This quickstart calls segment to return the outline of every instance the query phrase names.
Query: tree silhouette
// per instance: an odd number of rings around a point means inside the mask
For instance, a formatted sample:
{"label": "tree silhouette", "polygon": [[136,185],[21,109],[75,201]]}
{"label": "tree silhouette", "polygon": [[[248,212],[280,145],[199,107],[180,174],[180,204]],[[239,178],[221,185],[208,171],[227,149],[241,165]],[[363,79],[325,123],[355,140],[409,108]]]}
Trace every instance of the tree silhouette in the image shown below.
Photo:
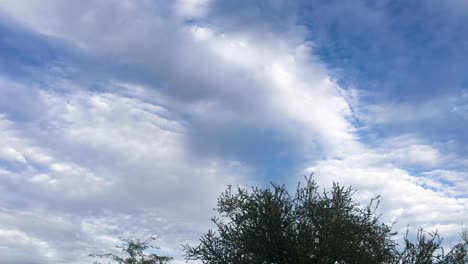
{"label": "tree silhouette", "polygon": [[[292,196],[283,185],[272,184],[264,188],[254,188],[249,189],[240,187],[234,189],[230,186],[218,198],[217,210],[218,215],[211,219],[217,230],[210,230],[200,238],[200,242],[197,246],[183,245],[186,261],[199,261],[205,264],[378,264],[468,264],[468,231],[463,228],[461,234],[462,241],[446,251],[442,246],[442,239],[437,232],[425,232],[422,228],[417,231],[415,243],[410,240],[408,230],[401,246],[396,243],[393,238],[397,232],[392,232],[392,226],[381,222],[376,214],[379,204],[379,196],[374,198],[364,207],[351,199],[355,192],[351,187],[346,188],[334,183],[332,189],[320,191],[314,180],[309,176],[304,186],[299,185]],[[173,258],[155,254],[156,247],[151,244],[157,239],[153,236],[146,240],[127,238],[121,238],[122,244],[117,247],[122,253],[90,254],[90,257],[107,259],[120,264],[166,264]],[[95,264],[103,263],[96,260]]]}
{"label": "tree silhouette", "polygon": [[362,207],[352,200],[353,190],[334,184],[330,191],[319,192],[317,184],[311,178],[307,178],[305,186],[298,186],[295,195],[290,195],[284,186],[273,184],[263,189],[257,188],[247,189],[238,187],[234,192],[231,186],[219,197],[217,209],[219,216],[211,219],[217,228],[216,232],[211,230],[201,237],[199,245],[193,247],[188,245],[184,246],[186,260],[197,260],[207,264],[272,264],[309,263],[332,264],[340,263],[359,264],[363,263],[376,264],[392,263],[395,258],[395,242],[391,239],[394,234],[391,230],[391,226],[381,223],[375,213],[379,203],[378,197],[370,201],[369,205]]}
{"label": "tree silhouette", "polygon": [[[108,259],[120,264],[164,264],[169,262],[173,258],[166,256],[160,256],[154,253],[148,253],[144,252],[158,249],[160,249],[151,243],[157,239],[155,236],[150,236],[147,240],[143,240],[130,238],[119,238],[122,241],[121,245],[115,246],[120,249],[122,254],[109,253],[101,254],[91,253],[93,254],[88,255],[93,258],[101,258]],[[94,264],[102,264],[104,263],[95,260]]]}
{"label": "tree silhouette", "polygon": [[408,231],[403,241],[405,242],[404,249],[399,253],[397,261],[394,263],[403,264],[464,264],[468,263],[468,241],[464,235],[466,236],[466,232],[462,231],[463,242],[459,243],[454,246],[446,253],[441,245],[443,240],[437,232],[425,232],[420,228],[417,233],[417,243],[412,243],[408,238]]}

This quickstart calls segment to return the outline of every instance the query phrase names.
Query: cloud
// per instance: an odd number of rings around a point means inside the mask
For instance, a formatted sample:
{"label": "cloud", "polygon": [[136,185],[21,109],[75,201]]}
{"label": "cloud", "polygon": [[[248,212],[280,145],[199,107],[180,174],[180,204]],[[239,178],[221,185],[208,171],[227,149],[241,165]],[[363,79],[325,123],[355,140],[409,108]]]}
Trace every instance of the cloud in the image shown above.
{"label": "cloud", "polygon": [[[56,78],[46,71],[41,78],[43,85],[34,87],[33,100],[38,112],[27,112],[29,119],[21,123],[9,115],[5,117],[11,136],[21,148],[14,145],[29,163],[23,167],[9,169],[5,173],[12,191],[4,195],[10,197],[10,214],[16,217],[38,206],[37,218],[47,222],[48,216],[61,217],[73,227],[68,231],[53,231],[64,235],[57,241],[45,234],[37,234],[36,228],[19,227],[12,222],[9,227],[51,242],[51,251],[64,252],[65,247],[71,250],[55,258],[82,261],[84,251],[97,247],[111,247],[115,237],[128,230],[152,230],[164,237],[168,252],[180,254],[176,249],[181,240],[188,241],[206,229],[217,194],[228,184],[247,184],[258,179],[252,172],[258,169],[252,161],[243,159],[244,154],[260,148],[259,157],[279,148],[261,150],[258,139],[252,138],[252,145],[238,148],[252,133],[272,133],[281,138],[295,138],[291,144],[302,153],[307,153],[310,147],[319,145],[331,155],[340,155],[341,145],[356,145],[348,119],[351,114],[340,87],[331,80],[322,66],[309,56],[310,48],[307,44],[281,40],[267,33],[263,36],[225,32],[215,27],[185,24],[174,18],[150,14],[144,2],[116,3],[101,1],[83,3],[75,8],[52,1],[44,4],[44,9],[34,2],[27,7],[13,3],[1,6],[17,20],[46,35],[65,39],[90,54],[118,57],[130,65],[141,67],[157,77],[158,82],[136,83],[111,75],[99,83],[100,90],[93,90],[84,82],[75,82],[60,74]],[[34,149],[42,159],[32,162],[22,149]],[[18,86],[25,90],[24,85],[7,80],[4,87]],[[253,128],[253,132],[245,133],[235,128],[239,126]],[[14,205],[19,202],[18,193],[22,195],[21,207]],[[221,126],[232,134],[219,133]],[[223,148],[231,140],[230,148]],[[219,155],[219,148],[226,154]]]}
{"label": "cloud", "polygon": [[402,167],[409,166],[418,166],[424,168],[432,168],[447,162],[454,157],[447,153],[441,154],[439,149],[429,144],[422,143],[420,138],[409,135],[403,135],[396,137],[387,139],[381,142],[375,151],[379,153],[384,153],[382,158],[397,165]]}
{"label": "cloud", "polygon": [[[28,219],[24,222],[1,220],[9,229],[50,243],[48,247],[43,249],[46,253],[57,252],[52,259],[57,260],[64,258],[68,260],[81,261],[93,247],[107,242],[106,247],[111,247],[115,240],[110,239],[109,231],[115,237],[125,233],[129,226],[150,230],[159,229],[153,226],[163,220],[161,234],[170,235],[173,228],[177,228],[178,235],[194,232],[207,224],[208,216],[218,193],[235,178],[237,183],[249,173],[248,169],[236,161],[190,157],[185,150],[186,129],[183,124],[171,118],[171,113],[164,107],[124,95],[93,92],[83,89],[74,89],[64,92],[51,89],[40,89],[36,98],[44,107],[44,111],[36,114],[30,122],[16,123],[3,116],[1,120],[2,165],[1,180],[4,188],[2,208],[9,208],[4,213],[5,217]],[[103,228],[101,237],[91,230],[86,221],[112,221],[117,217],[113,230]],[[67,228],[62,230],[60,224],[50,225],[45,233],[35,224],[54,220],[59,218]],[[178,247],[180,241],[167,239],[169,247]],[[121,218],[119,214],[126,214],[130,218]],[[58,238],[54,238],[52,234],[57,234]],[[35,214],[28,213],[31,209]]]}
{"label": "cloud", "polygon": [[[59,194],[65,196],[71,195],[72,196],[87,196],[108,184],[104,179],[95,175],[90,171],[71,162],[59,162],[44,150],[25,140],[14,128],[12,123],[3,117],[1,124],[2,128],[2,137],[1,142],[3,146],[2,151],[2,159],[6,164],[9,184],[21,186],[20,190],[26,191],[32,182],[46,193],[57,190]],[[85,184],[85,186],[81,186],[77,183]]]}
{"label": "cloud", "polygon": [[353,109],[356,114],[356,118],[362,122],[361,133],[373,135],[375,141],[379,137],[398,137],[398,135],[406,135],[411,134],[435,145],[443,151],[452,153],[458,155],[461,159],[468,153],[464,143],[467,139],[465,131],[467,127],[465,122],[467,115],[466,110],[467,98],[465,89],[461,91],[418,102],[388,102],[372,103],[364,99],[361,104]]}
{"label": "cloud", "polygon": [[22,154],[12,148],[2,148],[0,151],[0,156],[3,160],[10,161],[18,162],[22,163],[26,163],[26,161]]}
{"label": "cloud", "polygon": [[[262,100],[256,105],[264,114],[260,119],[267,119],[269,115],[271,120],[255,120],[255,122],[265,122],[289,133],[298,135],[304,142],[311,138],[310,133],[317,136],[318,140],[332,156],[339,152],[341,147],[352,147],[357,143],[353,133],[353,129],[349,122],[351,111],[348,104],[343,96],[344,91],[327,75],[325,70],[318,61],[309,58],[311,50],[307,44],[293,45],[286,42],[268,42],[264,44],[249,36],[231,36],[214,32],[208,28],[193,27],[192,31],[196,39],[203,42],[228,64],[236,66],[247,75],[250,81],[258,86],[255,91],[262,96]],[[289,123],[288,128],[282,127],[283,120]]]}
{"label": "cloud", "polygon": [[428,146],[411,145],[406,148],[393,148],[389,154],[387,147],[382,149],[377,148],[348,155],[343,159],[331,159],[318,161],[305,172],[314,174],[321,186],[330,186],[330,181],[338,182],[342,185],[351,186],[358,191],[356,197],[360,203],[366,203],[377,194],[381,195],[381,205],[382,219],[388,223],[396,221],[395,230],[403,235],[408,224],[413,230],[419,227],[423,227],[427,230],[438,230],[445,235],[450,242],[455,242],[463,222],[468,216],[467,199],[466,192],[462,191],[465,187],[465,175],[459,170],[448,171],[436,169],[430,169],[437,166],[437,161],[446,158],[434,154],[438,151]]}
{"label": "cloud", "polygon": [[420,124],[424,122],[432,122],[436,125],[464,120],[467,116],[467,103],[468,93],[464,90],[463,90],[454,94],[450,94],[417,103],[413,102],[402,102],[371,104],[363,106],[360,110],[360,116],[364,121],[370,125],[389,125],[393,124],[406,125],[411,125]]}
{"label": "cloud", "polygon": [[[0,246],[12,249],[14,250],[2,255],[2,260],[7,261],[10,263],[41,263],[46,261],[50,261],[54,257],[53,253],[48,250],[48,246],[47,242],[36,238],[29,235],[19,230],[5,229],[0,229],[0,239],[1,243]],[[18,262],[18,255],[21,255],[26,249],[30,252],[34,252],[35,255],[22,257],[21,262]]]}
{"label": "cloud", "polygon": [[[236,4],[237,13],[228,7],[233,3],[221,5],[215,1],[127,1],[89,0],[76,3],[53,0],[32,1],[26,5],[17,1],[2,1],[0,7],[4,16],[13,21],[11,28],[24,27],[50,42],[62,41],[71,50],[77,50],[84,59],[79,61],[63,54],[63,58],[31,69],[34,73],[26,81],[10,73],[0,78],[0,109],[5,112],[0,119],[0,180],[2,191],[0,222],[5,228],[3,242],[16,238],[34,245],[22,256],[0,255],[3,258],[23,263],[29,258],[41,256],[36,263],[65,262],[85,263],[87,254],[96,249],[111,248],[119,235],[156,233],[162,236],[163,251],[180,258],[179,243],[193,241],[206,229],[218,194],[228,184],[259,185],[272,178],[282,181],[296,181],[297,177],[282,175],[300,174],[309,166],[323,186],[334,180],[357,187],[359,200],[363,201],[381,193],[386,220],[398,219],[400,223],[436,228],[450,236],[458,232],[457,222],[467,218],[466,198],[462,158],[444,142],[437,144],[417,134],[408,136],[380,135],[374,126],[385,123],[414,123],[447,116],[427,103],[417,105],[409,103],[390,105],[366,101],[358,97],[366,92],[341,85],[317,54],[322,43],[310,40],[307,28],[296,23],[301,20],[294,3],[267,0],[260,5]],[[370,7],[358,5],[356,13],[368,15],[348,25],[367,23],[374,33],[385,20],[381,13],[369,14]],[[351,7],[333,4],[326,9],[313,9],[313,14],[324,13],[324,21],[332,20],[333,14],[349,14]],[[461,116],[466,113],[463,96],[441,100],[440,104]],[[279,175],[263,175],[270,171],[280,171]],[[13,249],[22,246],[9,244]]]}
{"label": "cloud", "polygon": [[[132,20],[138,14],[139,23],[126,23],[119,26],[109,10],[120,9],[120,6],[94,5],[90,2],[79,8],[62,11],[59,5],[46,12],[58,12],[46,15],[62,20],[59,27],[52,26],[35,17],[24,18],[21,11],[10,7],[10,13],[24,19],[34,28],[70,40],[80,46],[107,57],[118,57],[127,64],[142,68],[157,80],[147,84],[171,99],[171,106],[183,108],[174,110],[190,116],[193,137],[189,139],[195,152],[218,156],[223,150],[229,158],[242,159],[249,156],[252,148],[257,152],[252,159],[273,152],[260,145],[238,150],[224,147],[226,143],[245,140],[249,135],[239,131],[239,127],[249,127],[274,136],[303,149],[302,156],[313,147],[319,146],[330,155],[341,155],[340,147],[353,148],[356,143],[352,128],[347,119],[351,118],[350,108],[343,96],[346,92],[337,85],[317,59],[309,56],[311,51],[310,43],[304,42],[300,31],[287,32],[281,37],[266,31],[258,31],[251,33],[228,32],[215,26],[185,24],[174,18],[127,9],[119,18]],[[67,17],[74,16],[80,17],[90,9],[102,13],[88,25],[74,25]],[[231,132],[211,134],[221,127]],[[135,4],[136,9],[149,9],[143,3]],[[120,29],[118,34],[107,29],[116,27]],[[209,144],[200,144],[204,138],[210,138]],[[163,40],[151,36],[164,36]]]}
{"label": "cloud", "polygon": [[208,7],[211,1],[212,0],[179,0],[176,5],[176,9],[181,16],[188,18],[195,18],[200,17],[206,14],[207,12]]}

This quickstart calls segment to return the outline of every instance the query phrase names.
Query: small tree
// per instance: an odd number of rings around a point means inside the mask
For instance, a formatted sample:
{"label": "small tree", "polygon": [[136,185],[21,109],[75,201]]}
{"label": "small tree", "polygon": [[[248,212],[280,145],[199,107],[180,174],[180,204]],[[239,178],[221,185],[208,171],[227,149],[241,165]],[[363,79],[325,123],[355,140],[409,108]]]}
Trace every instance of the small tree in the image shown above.
{"label": "small tree", "polygon": [[419,229],[417,233],[417,243],[412,243],[408,238],[408,230],[404,239],[405,245],[403,251],[399,253],[399,257],[397,263],[402,264],[430,264],[439,262],[441,259],[441,254],[436,251],[441,250],[441,246],[442,240],[437,232],[431,233],[427,233],[422,230],[424,229]]}
{"label": "small tree", "polygon": [[292,264],[314,263],[327,264],[345,263],[350,264],[377,264],[392,263],[395,258],[395,244],[391,238],[394,234],[391,230],[391,226],[381,223],[375,213],[378,206],[378,200],[373,198],[368,206],[362,207],[352,200],[353,190],[334,184],[330,192],[319,192],[316,183],[308,177],[305,186],[298,186],[295,195],[290,195],[284,186],[273,184],[265,189],[255,188],[250,189],[239,188],[235,191],[230,187],[219,197],[217,209],[219,216],[211,219],[217,228],[216,232],[211,230],[200,239],[200,244],[194,247],[188,245],[184,246],[186,260],[198,260],[206,264]]}
{"label": "small tree", "polygon": [[464,228],[462,228],[461,236],[462,242],[459,243],[452,247],[452,249],[447,253],[449,254],[444,255],[442,259],[442,264],[467,264],[468,262],[468,230]]}
{"label": "small tree", "polygon": [[465,231],[463,231],[462,237],[464,241],[455,245],[446,254],[442,246],[442,239],[437,232],[425,232],[420,228],[417,233],[417,241],[415,244],[408,239],[408,231],[404,239],[405,243],[404,249],[399,253],[398,257],[397,264],[468,264],[468,241],[463,236]]}
{"label": "small tree", "polygon": [[[169,262],[173,258],[166,256],[160,256],[154,253],[148,253],[144,251],[149,251],[159,249],[159,248],[151,244],[158,238],[151,236],[147,240],[143,240],[130,238],[120,238],[122,244],[115,246],[121,250],[122,254],[107,253],[103,254],[99,254],[93,253],[88,256],[95,258],[102,258],[109,259],[119,264],[164,264]],[[104,263],[95,260],[94,264],[102,264]]]}

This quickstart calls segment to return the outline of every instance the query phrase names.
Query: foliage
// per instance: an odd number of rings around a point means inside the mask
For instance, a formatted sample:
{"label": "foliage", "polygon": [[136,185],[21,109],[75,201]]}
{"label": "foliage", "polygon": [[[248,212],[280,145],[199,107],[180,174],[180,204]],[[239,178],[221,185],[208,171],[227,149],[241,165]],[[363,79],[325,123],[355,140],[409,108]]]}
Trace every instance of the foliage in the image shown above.
{"label": "foliage", "polygon": [[201,238],[200,244],[194,247],[188,245],[184,246],[186,260],[197,260],[207,264],[264,264],[314,263],[327,264],[344,263],[355,264],[362,263],[375,264],[392,263],[395,257],[395,244],[391,238],[394,234],[391,230],[391,226],[381,223],[375,213],[378,206],[378,200],[373,198],[368,206],[362,207],[352,200],[353,190],[334,184],[330,192],[319,192],[316,183],[308,177],[305,186],[298,186],[295,195],[290,195],[284,186],[273,184],[265,189],[255,188],[250,190],[238,187],[234,192],[230,186],[220,197],[217,208],[220,218],[214,216],[212,220],[218,231],[210,231]]}
{"label": "foliage", "polygon": [[445,253],[442,245],[442,239],[437,232],[424,232],[423,229],[419,229],[417,233],[417,243],[412,243],[408,238],[408,231],[404,239],[405,243],[404,248],[401,253],[399,253],[396,263],[401,264],[464,264],[468,263],[468,240],[463,237],[464,241],[453,246],[448,253]]}
{"label": "foliage", "polygon": [[[352,200],[354,193],[353,188],[347,188],[334,184],[330,191],[320,191],[316,183],[310,178],[306,178],[305,186],[298,185],[295,194],[291,195],[283,185],[272,184],[265,188],[256,188],[248,189],[239,187],[234,189],[230,186],[218,199],[217,211],[219,216],[211,218],[216,227],[216,231],[210,230],[201,237],[199,245],[194,246],[184,245],[185,257],[187,261],[199,261],[206,264],[362,264],[468,264],[468,229],[462,229],[461,242],[446,251],[442,246],[442,239],[437,232],[426,232],[421,229],[417,231],[415,243],[411,241],[407,230],[403,245],[398,245],[393,239],[396,233],[392,231],[392,226],[382,223],[375,214],[379,204],[379,197],[371,199],[367,206],[362,206]],[[128,238],[121,238],[122,244],[118,246],[122,254],[89,254],[94,258],[104,258],[120,264],[166,264],[173,258],[152,253],[158,248],[151,244],[157,238],[151,237],[144,241]]]}
{"label": "foliage", "polygon": [[[94,253],[89,255],[90,257],[95,258],[102,258],[109,259],[117,263],[122,264],[162,264],[167,263],[173,258],[165,256],[160,256],[154,253],[148,253],[144,252],[154,250],[159,248],[151,244],[158,238],[151,236],[147,240],[143,240],[130,238],[121,238],[122,244],[115,247],[119,248],[122,254],[107,253],[105,254],[98,254]],[[97,261],[93,264],[102,264],[102,262]],[[119,256],[121,255],[126,255],[123,257]]]}

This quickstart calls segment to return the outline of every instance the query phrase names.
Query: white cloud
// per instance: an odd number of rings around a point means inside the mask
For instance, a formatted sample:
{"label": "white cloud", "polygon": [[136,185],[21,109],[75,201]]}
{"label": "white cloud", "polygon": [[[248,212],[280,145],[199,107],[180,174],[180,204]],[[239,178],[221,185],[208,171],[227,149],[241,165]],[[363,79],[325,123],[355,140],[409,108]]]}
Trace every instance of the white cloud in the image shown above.
{"label": "white cloud", "polygon": [[45,241],[32,236],[20,230],[14,229],[0,229],[0,248],[6,248],[10,249],[2,255],[2,261],[11,261],[8,263],[19,263],[17,257],[17,256],[23,254],[25,250],[30,252],[31,256],[23,256],[21,261],[32,261],[29,263],[37,263],[42,262],[53,261],[55,257],[54,251],[50,251],[48,243]]}
{"label": "white cloud", "polygon": [[375,146],[375,151],[382,154],[381,159],[399,166],[418,166],[424,168],[432,168],[437,166],[454,158],[449,153],[445,153],[442,155],[438,149],[431,145],[423,142],[418,137],[411,135],[401,135],[399,136],[380,141],[379,146]]}
{"label": "white cloud", "polygon": [[209,5],[212,0],[178,0],[176,4],[176,9],[179,14],[186,18],[195,18],[200,17],[206,14],[209,7]]}
{"label": "white cloud", "polygon": [[[62,259],[79,263],[87,262],[86,255],[96,248],[112,248],[117,236],[148,230],[163,236],[175,234],[185,240],[193,239],[193,233],[205,229],[218,194],[230,183],[243,181],[250,172],[244,165],[234,160],[212,159],[190,156],[185,145],[187,130],[182,123],[170,117],[174,115],[165,107],[116,93],[93,92],[74,89],[65,91],[40,90],[37,98],[46,108],[27,124],[9,121],[5,116],[0,119],[1,130],[0,142],[8,155],[4,155],[7,167],[1,174],[1,183],[11,186],[1,194],[5,201],[4,207],[9,209],[0,216],[0,222],[27,236],[33,235],[42,241],[50,242],[47,248],[43,249],[45,255],[54,253],[53,262]],[[180,240],[166,238],[166,252],[180,254]],[[52,221],[62,219],[63,224],[52,224],[47,228],[50,232],[41,232],[37,224]],[[12,221],[17,218],[25,219],[29,223]],[[51,233],[63,236],[58,242]],[[31,250],[25,249],[30,257],[36,254]],[[28,210],[35,210],[35,213],[23,213]],[[4,259],[9,256],[0,254]],[[103,224],[110,221],[112,225]],[[96,226],[101,221],[103,225]]]}
{"label": "white cloud", "polygon": [[[463,223],[468,216],[467,198],[464,189],[466,184],[461,180],[464,176],[460,172],[430,171],[423,173],[414,173],[401,169],[401,165],[406,162],[394,162],[394,156],[389,157],[383,152],[370,152],[350,155],[343,159],[337,160],[332,159],[319,161],[306,171],[313,172],[320,184],[324,186],[329,186],[331,180],[338,182],[343,185],[349,185],[358,190],[356,196],[360,202],[367,202],[377,194],[381,195],[381,207],[385,221],[397,221],[396,229],[402,234],[408,224],[413,228],[423,227],[429,230],[438,230],[451,240],[457,236]],[[446,177],[442,174],[452,175],[454,177]]]}
{"label": "white cloud", "polygon": [[13,148],[7,147],[5,147],[0,149],[0,158],[4,159],[8,161],[14,161],[22,163],[26,163],[27,162],[23,155]]}
{"label": "white cloud", "polygon": [[5,229],[0,229],[0,236],[3,246],[7,245],[12,246],[18,246],[23,248],[27,247],[40,248],[48,248],[48,244],[44,241],[40,241],[42,240],[32,237],[31,237],[25,233],[19,230]]}
{"label": "white cloud", "polygon": [[[314,136],[318,136],[317,140],[330,155],[342,155],[345,149],[349,150],[359,148],[359,144],[349,121],[351,117],[351,110],[343,95],[345,93],[327,74],[325,69],[319,62],[310,59],[311,49],[306,43],[297,45],[283,41],[259,41],[258,37],[253,37],[245,35],[229,35],[217,32],[205,27],[198,27],[194,26],[191,31],[197,40],[202,41],[210,49],[227,63],[239,68],[251,82],[256,84],[257,95],[261,95],[258,103],[265,115],[257,118],[269,120],[256,120],[255,122],[267,122],[279,129],[300,137],[303,142],[309,141]],[[310,142],[303,148],[311,148]]]}
{"label": "white cloud", "polygon": [[[301,30],[275,34],[268,30],[251,32],[229,31],[215,24],[198,25],[179,20],[201,17],[209,10],[210,1],[178,1],[172,6],[161,5],[161,11],[150,1],[123,1],[95,0],[79,1],[35,0],[24,2],[0,0],[0,8],[15,19],[39,32],[65,39],[81,47],[86,54],[117,58],[127,64],[142,68],[159,81],[157,85],[136,84],[114,75],[100,83],[102,90],[92,91],[87,86],[44,73],[47,84],[43,87],[27,87],[1,78],[0,94],[15,95],[21,104],[9,109],[23,109],[29,116],[25,122],[17,122],[13,116],[5,115],[0,118],[0,159],[8,164],[0,172],[0,181],[9,187],[2,195],[9,210],[0,214],[0,223],[7,223],[12,231],[4,236],[34,237],[31,241],[47,241],[50,252],[65,252],[60,257],[69,261],[86,262],[81,259],[95,247],[111,247],[117,235],[140,230],[154,231],[162,236],[166,252],[176,253],[181,240],[191,240],[205,230],[217,196],[226,184],[248,184],[253,181],[251,164],[246,164],[228,155],[213,156],[201,149],[215,141],[230,141],[220,136],[219,127],[233,128],[240,126],[271,131],[292,139],[294,151],[305,156],[306,164],[316,160],[313,170],[322,184],[326,185],[332,180],[359,188],[358,197],[362,201],[381,193],[388,220],[396,218],[404,225],[410,223],[453,233],[457,231],[455,222],[468,218],[464,192],[466,175],[456,170],[436,170],[445,162],[453,159],[429,143],[412,138],[401,137],[388,140],[376,146],[370,146],[360,141],[352,121],[357,117],[370,124],[431,118],[435,110],[426,104],[419,113],[410,106],[374,106],[355,116],[354,106],[359,104],[353,90],[346,90],[333,80],[322,63],[312,55],[312,44],[305,41]],[[197,125],[214,133],[196,137]],[[164,8],[175,8],[178,17],[166,16]],[[421,173],[409,173],[412,167],[423,168]],[[455,112],[466,113],[461,102]],[[34,111],[26,107],[28,102],[34,102]],[[198,150],[190,144],[194,140],[200,145]],[[40,229],[45,226],[50,233],[41,233]],[[226,153],[232,151],[220,144]],[[25,213],[37,206],[37,211]],[[30,220],[15,223],[15,219]],[[2,106],[9,103],[0,99]],[[35,92],[27,95],[28,88]]]}
{"label": "white cloud", "polygon": [[[346,119],[351,118],[351,110],[343,95],[345,93],[328,75],[324,66],[318,61],[310,56],[311,50],[308,43],[303,43],[300,31],[287,33],[281,38],[268,32],[255,32],[258,35],[219,31],[215,28],[186,25],[170,17],[164,17],[145,11],[151,9],[145,1],[129,4],[125,1],[113,4],[107,1],[89,1],[81,4],[76,8],[65,7],[52,1],[52,7],[46,10],[35,8],[36,1],[27,8],[17,4],[9,2],[3,6],[9,13],[35,28],[61,36],[89,49],[111,56],[122,56],[128,61],[143,65],[171,86],[172,93],[180,89],[180,93],[193,93],[193,88],[201,94],[210,94],[204,98],[198,99],[197,105],[210,106],[207,111],[221,114],[232,107],[236,107],[231,113],[225,113],[236,120],[249,118],[245,121],[266,127],[280,128],[289,134],[307,141],[315,137],[319,139],[303,144],[305,149],[318,142],[323,143],[323,148],[331,155],[341,155],[341,148],[356,148],[356,142],[352,127]],[[76,24],[70,17],[81,17],[91,10],[97,14],[91,25]],[[183,1],[175,5],[203,7],[209,8],[209,2]],[[60,20],[57,26],[42,21],[49,17]],[[196,82],[198,87],[187,87]],[[164,39],[152,37],[164,35]],[[184,80],[180,80],[179,75],[184,75]],[[128,21],[121,24],[121,20]]]}
{"label": "white cloud", "polygon": [[1,133],[0,142],[3,146],[3,157],[6,157],[7,164],[11,163],[10,173],[11,179],[17,184],[24,184],[32,188],[40,188],[45,192],[53,191],[60,195],[69,196],[87,196],[93,193],[100,193],[110,182],[96,175],[87,169],[70,162],[57,162],[58,159],[49,154],[50,150],[39,147],[27,139],[14,128],[14,124],[3,117],[0,120]]}

